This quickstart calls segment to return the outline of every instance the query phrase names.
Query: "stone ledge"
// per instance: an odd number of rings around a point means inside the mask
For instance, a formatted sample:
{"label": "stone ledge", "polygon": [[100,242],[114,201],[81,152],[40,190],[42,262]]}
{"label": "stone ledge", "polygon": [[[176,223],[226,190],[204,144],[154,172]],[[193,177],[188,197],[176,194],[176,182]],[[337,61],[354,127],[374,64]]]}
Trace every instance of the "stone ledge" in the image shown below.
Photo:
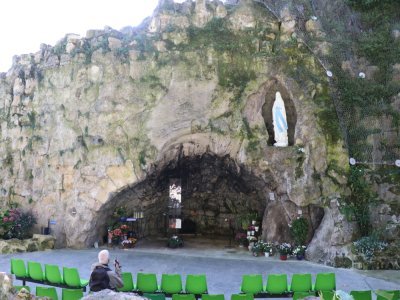
{"label": "stone ledge", "polygon": [[56,238],[50,235],[46,235],[34,234],[32,238],[23,240],[16,239],[4,240],[0,240],[0,253],[3,254],[13,253],[28,252],[41,251],[54,248]]}

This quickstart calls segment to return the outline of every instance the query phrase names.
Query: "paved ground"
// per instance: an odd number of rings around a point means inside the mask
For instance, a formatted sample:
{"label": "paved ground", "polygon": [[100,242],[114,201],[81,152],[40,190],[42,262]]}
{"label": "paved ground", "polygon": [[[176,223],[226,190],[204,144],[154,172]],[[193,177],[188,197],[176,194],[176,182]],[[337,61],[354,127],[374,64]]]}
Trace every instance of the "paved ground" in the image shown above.
{"label": "paved ground", "polygon": [[[337,289],[346,291],[355,290],[400,289],[400,271],[367,272],[345,269],[337,269],[316,264],[306,261],[299,261],[295,260],[281,261],[276,257],[252,257],[249,252],[242,248],[226,248],[227,241],[214,241],[197,239],[186,241],[185,248],[175,249],[166,249],[164,241],[141,241],[136,248],[127,250],[119,249],[109,249],[112,257],[120,261],[124,271],[135,273],[140,272],[153,272],[157,274],[159,281],[162,273],[180,273],[183,277],[188,274],[206,274],[210,294],[221,293],[226,295],[227,300],[232,293],[239,293],[242,274],[263,274],[265,281],[267,274],[278,273],[287,273],[289,281],[293,273],[312,273],[315,280],[315,274],[321,272],[336,272],[337,284]],[[10,271],[10,258],[17,257],[27,260],[37,261],[43,264],[48,263],[78,268],[82,278],[89,278],[91,264],[97,260],[98,249],[81,250],[63,249],[40,252],[0,255],[0,271]],[[16,280],[15,285],[22,284]],[[35,284],[30,284],[32,288]]]}

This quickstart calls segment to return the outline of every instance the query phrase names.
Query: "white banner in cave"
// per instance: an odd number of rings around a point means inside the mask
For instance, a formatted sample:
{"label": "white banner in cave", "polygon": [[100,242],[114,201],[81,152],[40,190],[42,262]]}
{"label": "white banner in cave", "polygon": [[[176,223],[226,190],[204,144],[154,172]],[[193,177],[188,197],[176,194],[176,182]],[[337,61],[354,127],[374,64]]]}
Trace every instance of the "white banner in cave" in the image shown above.
{"label": "white banner in cave", "polygon": [[[171,214],[175,217],[180,216],[181,212],[181,180],[179,179],[170,179],[169,192],[169,204],[170,214]],[[171,228],[180,229],[181,227],[181,219],[177,218],[170,219],[169,226]]]}

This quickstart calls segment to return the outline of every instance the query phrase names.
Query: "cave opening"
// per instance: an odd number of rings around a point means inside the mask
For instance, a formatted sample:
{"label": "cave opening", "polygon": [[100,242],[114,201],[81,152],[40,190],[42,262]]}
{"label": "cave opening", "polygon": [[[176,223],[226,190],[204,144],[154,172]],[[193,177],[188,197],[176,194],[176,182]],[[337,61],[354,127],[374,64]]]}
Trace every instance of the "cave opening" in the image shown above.
{"label": "cave opening", "polygon": [[145,180],[132,186],[128,187],[117,193],[100,209],[96,228],[103,239],[107,232],[107,226],[115,220],[114,212],[123,207],[129,217],[139,211],[144,213],[142,218],[135,228],[139,233],[140,237],[149,237],[166,236],[170,235],[168,206],[169,200],[169,187],[171,179],[180,179],[182,204],[181,211],[182,228],[179,233],[189,233],[211,238],[219,237],[224,238],[231,237],[242,224],[245,217],[257,215],[261,224],[267,202],[265,195],[268,187],[264,181],[238,165],[233,159],[228,156],[221,157],[210,153],[205,153],[201,155],[179,157],[160,168],[148,174]]}

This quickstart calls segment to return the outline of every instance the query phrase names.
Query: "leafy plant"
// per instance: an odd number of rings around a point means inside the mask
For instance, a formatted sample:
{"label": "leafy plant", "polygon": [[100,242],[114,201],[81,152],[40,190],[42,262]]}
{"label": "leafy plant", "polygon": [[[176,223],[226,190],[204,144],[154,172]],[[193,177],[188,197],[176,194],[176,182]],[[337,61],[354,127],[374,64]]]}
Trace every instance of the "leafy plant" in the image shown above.
{"label": "leafy plant", "polygon": [[288,255],[292,254],[292,248],[291,244],[287,243],[283,243],[278,246],[278,250],[281,256],[282,255]]}
{"label": "leafy plant", "polygon": [[290,231],[296,245],[302,245],[306,244],[309,228],[309,224],[306,218],[302,217],[300,217],[296,219],[291,223]]}
{"label": "leafy plant", "polygon": [[354,249],[356,253],[364,255],[364,256],[367,260],[371,260],[374,256],[376,251],[381,251],[385,250],[388,246],[389,245],[385,242],[381,241],[375,236],[365,236],[354,242],[353,243]]}
{"label": "leafy plant", "polygon": [[30,232],[34,224],[36,224],[36,219],[31,212],[23,212],[16,208],[6,209],[4,212],[0,212],[0,237],[6,239],[16,238],[21,239],[30,238]]}
{"label": "leafy plant", "polygon": [[367,179],[366,174],[366,169],[359,166],[350,168],[350,174],[348,180],[348,185],[351,193],[345,200],[345,204],[346,208],[354,217],[358,225],[360,232],[361,236],[368,236],[371,230],[370,213],[370,205],[376,201],[377,197],[376,193],[372,191],[370,183]]}

